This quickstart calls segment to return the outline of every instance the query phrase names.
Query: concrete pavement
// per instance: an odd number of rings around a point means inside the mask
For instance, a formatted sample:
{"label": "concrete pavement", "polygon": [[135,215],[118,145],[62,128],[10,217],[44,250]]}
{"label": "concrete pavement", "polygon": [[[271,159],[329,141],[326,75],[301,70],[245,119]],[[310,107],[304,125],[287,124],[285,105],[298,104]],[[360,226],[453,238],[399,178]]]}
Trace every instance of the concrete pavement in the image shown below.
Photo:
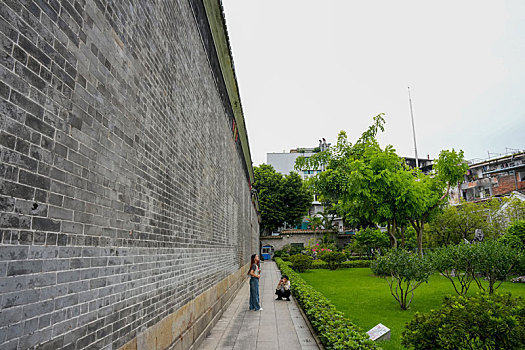
{"label": "concrete pavement", "polygon": [[249,281],[244,282],[236,297],[228,308],[223,314],[208,336],[198,348],[205,350],[227,350],[234,349],[244,350],[248,349],[281,350],[313,350],[319,348],[293,297],[291,297],[291,301],[275,301],[275,288],[281,276],[275,262],[269,260],[261,263],[260,295],[262,311],[249,311]]}

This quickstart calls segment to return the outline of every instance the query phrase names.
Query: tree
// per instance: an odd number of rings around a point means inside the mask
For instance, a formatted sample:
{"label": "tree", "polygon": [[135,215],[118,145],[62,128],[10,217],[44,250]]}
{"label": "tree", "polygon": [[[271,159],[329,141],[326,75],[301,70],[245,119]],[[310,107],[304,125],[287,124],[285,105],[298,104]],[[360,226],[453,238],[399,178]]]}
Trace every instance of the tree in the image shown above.
{"label": "tree", "polygon": [[312,203],[313,194],[311,190],[303,181],[300,175],[295,172],[291,172],[283,177],[281,186],[282,200],[282,209],[284,212],[284,221],[291,225],[296,225],[300,223],[303,217],[308,211]]}
{"label": "tree", "polygon": [[[475,255],[475,269],[474,279],[480,289],[484,291],[488,290],[489,294],[493,294],[494,292],[509,275],[520,257],[517,250],[499,241],[491,240],[485,240],[485,241],[472,245],[477,251]],[[488,281],[488,288],[485,288],[482,283],[483,279]]]}
{"label": "tree", "polygon": [[308,215],[307,218],[310,228],[310,229],[314,230],[318,230],[322,228],[323,224],[322,218],[316,215]]}
{"label": "tree", "polygon": [[511,198],[505,200],[506,202],[505,215],[507,220],[511,222],[518,220],[525,220],[525,201],[523,201],[513,196],[511,196]]}
{"label": "tree", "polygon": [[456,152],[453,148],[451,151],[447,150],[441,151],[437,160],[434,166],[436,172],[436,176],[430,176],[419,173],[412,182],[412,190],[413,194],[411,197],[412,201],[408,203],[409,207],[409,219],[412,226],[416,230],[418,253],[422,256],[422,246],[424,225],[429,219],[439,208],[445,202],[452,185],[455,185],[462,179],[468,168],[468,164],[464,160],[464,156],[463,151]]}
{"label": "tree", "polygon": [[457,294],[462,295],[466,295],[471,284],[474,280],[475,273],[477,268],[475,263],[479,260],[476,255],[479,250],[475,245],[462,243],[457,245],[451,245],[431,253],[430,258],[435,269],[448,279],[452,284]]}
{"label": "tree", "polygon": [[428,280],[434,271],[431,263],[429,259],[401,249],[392,249],[385,255],[380,257],[373,262],[371,266],[372,271],[377,275],[386,279],[389,285],[391,294],[400,305],[402,310],[407,310],[414,296],[415,289],[424,282],[428,282]]}
{"label": "tree", "polygon": [[300,176],[293,172],[288,175],[284,176],[279,173],[270,165],[263,164],[254,168],[255,181],[253,187],[257,190],[259,199],[259,207],[262,219],[261,224],[261,230],[266,233],[274,231],[285,222],[292,225],[297,223],[307,212],[312,202],[312,197],[310,189],[305,186]]}
{"label": "tree", "polygon": [[507,231],[506,235],[510,235],[518,238],[525,247],[525,220],[515,220],[517,221],[512,222],[507,229]]}
{"label": "tree", "polygon": [[390,247],[389,240],[386,234],[382,232],[378,229],[372,228],[366,228],[358,231],[350,244],[350,249],[355,252],[362,252],[366,254],[371,258],[373,251],[377,251],[381,249]]}
{"label": "tree", "polygon": [[318,175],[312,182],[315,191],[335,205],[349,223],[357,227],[386,224],[392,247],[397,247],[398,227],[404,227],[409,222],[416,231],[418,252],[422,255],[422,236],[424,225],[444,201],[452,184],[456,184],[466,171],[467,165],[463,160],[463,152],[442,151],[436,164],[437,174],[431,176],[423,174],[419,169],[409,169],[402,158],[398,156],[391,145],[381,148],[376,139],[377,132],[384,131],[384,122],[383,113],[374,117],[374,122],[353,145],[348,140],[345,132],[340,132],[336,146],[307,158],[299,156],[296,161],[296,169],[307,169],[325,167],[325,171]]}
{"label": "tree", "polygon": [[282,179],[282,175],[276,172],[274,168],[270,165],[263,164],[257,167],[254,167],[254,174],[255,180],[253,187],[257,190],[259,202],[259,208],[262,219],[260,225],[262,232],[271,232],[279,227],[284,222],[285,218],[284,212],[282,209],[282,194],[281,189]]}

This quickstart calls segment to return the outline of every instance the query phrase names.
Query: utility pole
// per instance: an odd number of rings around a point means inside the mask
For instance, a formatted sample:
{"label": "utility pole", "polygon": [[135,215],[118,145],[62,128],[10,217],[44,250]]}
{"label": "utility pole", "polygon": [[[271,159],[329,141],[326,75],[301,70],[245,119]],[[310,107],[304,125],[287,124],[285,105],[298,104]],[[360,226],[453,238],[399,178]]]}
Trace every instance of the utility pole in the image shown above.
{"label": "utility pole", "polygon": [[416,167],[419,168],[419,163],[417,151],[416,137],[414,121],[412,105],[411,97],[410,93],[410,89],[408,86],[408,92],[410,108],[411,118],[413,134],[414,145],[416,162]]}

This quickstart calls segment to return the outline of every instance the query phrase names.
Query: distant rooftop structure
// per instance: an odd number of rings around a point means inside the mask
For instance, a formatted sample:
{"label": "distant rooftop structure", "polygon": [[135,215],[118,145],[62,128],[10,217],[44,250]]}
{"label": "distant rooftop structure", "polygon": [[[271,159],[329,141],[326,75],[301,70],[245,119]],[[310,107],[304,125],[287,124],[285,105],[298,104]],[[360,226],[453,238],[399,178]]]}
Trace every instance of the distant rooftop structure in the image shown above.
{"label": "distant rooftop structure", "polygon": [[469,169],[462,184],[455,191],[454,196],[457,202],[460,198],[469,201],[473,201],[495,196],[507,196],[514,191],[525,193],[525,151],[521,151],[517,150],[516,152],[509,152],[505,154],[498,154],[497,157],[485,159],[477,159],[469,161]]}
{"label": "distant rooftop structure", "polygon": [[[289,174],[292,170],[297,172],[294,168],[296,159],[301,156],[305,157],[309,157],[317,153],[325,150],[329,148],[331,144],[326,142],[324,138],[318,141],[320,146],[312,148],[298,148],[292,149],[288,152],[276,153],[267,153],[267,164],[272,165],[276,171],[284,175]],[[313,176],[322,171],[322,169],[311,169],[298,172],[304,179]]]}

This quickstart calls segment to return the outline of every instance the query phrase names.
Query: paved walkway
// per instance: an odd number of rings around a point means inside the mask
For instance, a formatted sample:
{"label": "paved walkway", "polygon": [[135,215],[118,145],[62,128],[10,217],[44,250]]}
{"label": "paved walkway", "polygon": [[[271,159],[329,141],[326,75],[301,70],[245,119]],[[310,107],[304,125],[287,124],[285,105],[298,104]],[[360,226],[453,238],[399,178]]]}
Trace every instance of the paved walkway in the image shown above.
{"label": "paved walkway", "polygon": [[261,262],[260,298],[263,311],[249,311],[249,281],[247,280],[231,304],[199,348],[205,350],[216,350],[235,349],[244,350],[248,349],[281,350],[310,350],[319,349],[293,297],[291,297],[291,301],[275,301],[275,288],[281,276],[275,262],[271,261]]}

